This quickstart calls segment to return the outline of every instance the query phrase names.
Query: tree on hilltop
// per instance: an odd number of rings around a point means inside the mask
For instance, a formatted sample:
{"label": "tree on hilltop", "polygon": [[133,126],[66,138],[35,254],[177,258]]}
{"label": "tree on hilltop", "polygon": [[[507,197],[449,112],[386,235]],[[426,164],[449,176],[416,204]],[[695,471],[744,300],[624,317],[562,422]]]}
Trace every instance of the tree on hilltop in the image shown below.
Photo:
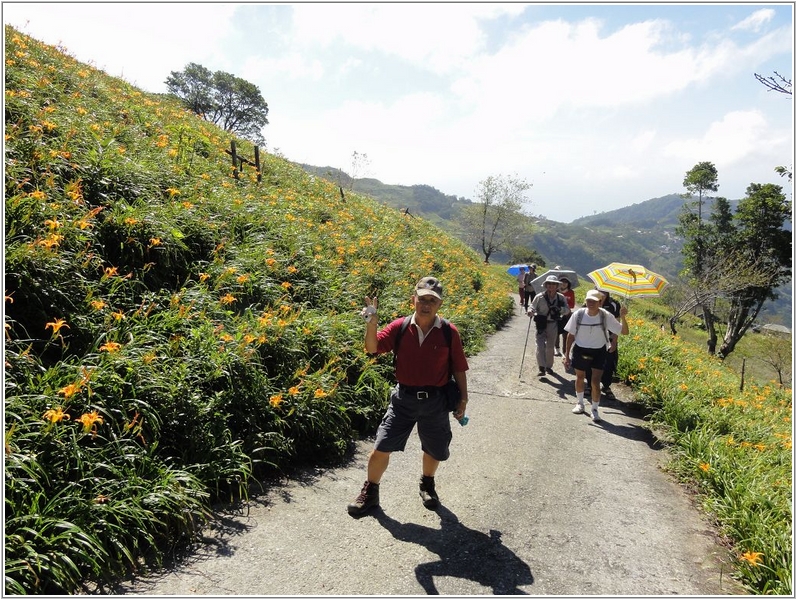
{"label": "tree on hilltop", "polygon": [[478,200],[472,204],[462,208],[461,221],[466,241],[480,247],[485,259],[485,264],[489,263],[490,256],[495,252],[505,249],[506,245],[516,241],[527,225],[521,211],[525,198],[524,194],[532,186],[524,180],[509,176],[490,176],[478,184]]}
{"label": "tree on hilltop", "polygon": [[[697,228],[697,217],[689,211],[684,211],[679,232],[684,236],[683,257],[690,291],[682,297],[681,315],[692,306],[702,306],[708,318],[706,322],[709,338],[707,346],[709,353],[725,358],[734,350],[738,342],[755,322],[765,301],[777,298],[776,289],[791,279],[792,233],[784,229],[784,222],[791,217],[791,206],[779,185],[751,183],[733,214],[728,200],[716,197],[710,221]],[[716,327],[722,320],[726,326],[718,352]]]}
{"label": "tree on hilltop", "polygon": [[170,93],[180,99],[186,108],[228,131],[259,145],[265,145],[262,129],[268,122],[268,107],[257,86],[243,79],[222,71],[213,72],[199,64],[189,63],[182,72],[172,71],[165,83]]}
{"label": "tree on hilltop", "polygon": [[781,186],[773,184],[761,184],[751,183],[739,204],[733,218],[735,233],[733,240],[737,248],[746,252],[749,260],[759,263],[762,271],[774,274],[765,285],[752,285],[729,297],[730,308],[726,320],[726,332],[718,354],[722,358],[731,353],[740,339],[752,325],[766,300],[776,298],[775,288],[791,280],[792,248],[791,232],[783,228],[784,222],[791,217],[791,203],[787,201]]}
{"label": "tree on hilltop", "polygon": [[[697,200],[688,205],[684,205],[684,210],[680,217],[680,224],[676,232],[683,236],[685,240],[683,252],[685,268],[693,280],[699,281],[703,280],[703,265],[706,243],[706,233],[703,221],[703,205],[707,197],[707,192],[716,192],[718,188],[718,174],[715,164],[705,161],[697,164],[685,174],[683,184],[687,191],[686,198],[697,196]],[[704,301],[701,305],[704,322],[708,336],[707,345],[709,353],[714,354],[716,350],[717,338],[715,327],[715,319],[711,304]],[[697,208],[696,214],[692,212],[692,206]],[[723,204],[719,203],[718,209],[722,208]]]}

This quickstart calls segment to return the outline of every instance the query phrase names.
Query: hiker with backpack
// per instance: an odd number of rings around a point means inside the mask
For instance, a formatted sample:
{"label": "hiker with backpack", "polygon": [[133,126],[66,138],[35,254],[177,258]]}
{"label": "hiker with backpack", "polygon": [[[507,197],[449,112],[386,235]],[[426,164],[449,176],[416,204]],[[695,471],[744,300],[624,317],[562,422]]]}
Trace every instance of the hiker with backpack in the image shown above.
{"label": "hiker with backpack", "polygon": [[537,278],[536,264],[530,264],[529,271],[525,274],[524,281],[524,298],[522,303],[524,307],[524,310],[528,311],[529,304],[533,299],[536,294],[532,281]]}
{"label": "hiker with backpack", "polygon": [[575,383],[577,402],[572,410],[574,414],[585,414],[584,397],[586,370],[591,369],[590,383],[591,393],[591,412],[592,420],[597,422],[602,420],[599,414],[600,391],[601,379],[612,334],[628,335],[629,329],[626,317],[628,311],[626,306],[620,308],[620,322],[610,313],[601,307],[602,294],[597,290],[589,290],[586,295],[586,308],[580,308],[573,313],[565,327],[568,334],[563,362],[566,370],[572,366],[577,374]]}
{"label": "hiker with backpack", "polygon": [[[601,380],[602,386],[602,394],[609,400],[617,400],[611,388],[611,384],[618,365],[618,339],[616,335],[612,335],[610,347],[608,350]],[[611,296],[609,291],[604,289],[599,289],[603,297],[601,307],[617,318],[620,317],[621,304]]]}
{"label": "hiker with backpack", "polygon": [[543,377],[548,373],[553,374],[554,352],[554,346],[559,333],[559,320],[570,314],[570,309],[564,296],[558,292],[560,281],[556,275],[549,275],[544,282],[544,291],[535,296],[527,315],[534,319],[536,328],[536,356],[538,367],[538,376]]}
{"label": "hiker with backpack", "polygon": [[524,306],[525,292],[525,281],[527,273],[526,266],[520,266],[518,275],[516,277],[518,283],[519,301],[520,306]]}
{"label": "hiker with backpack", "polygon": [[[360,516],[379,503],[379,483],[388,466],[391,452],[403,450],[416,423],[423,453],[419,493],[425,508],[435,510],[440,503],[435,487],[435,475],[440,463],[448,459],[452,435],[449,414],[452,410],[457,421],[464,417],[468,398],[466,371],[468,367],[460,335],[455,326],[437,314],[443,300],[443,286],[436,277],[424,277],[418,283],[411,299],[414,311],[411,316],[394,320],[381,330],[377,330],[377,298],[365,298],[366,305],[360,315],[366,320],[365,349],[371,355],[393,352],[396,384],[391,390],[388,408],[377,431],[373,450],[369,456],[366,480],[360,493],[347,509],[351,516]],[[449,405],[447,391],[452,375],[459,389],[459,401],[454,408]]]}
{"label": "hiker with backpack", "polygon": [[[571,286],[570,280],[566,277],[560,277],[560,286],[559,291],[565,298],[571,313],[575,306],[575,294]],[[562,356],[560,349],[565,347],[567,333],[564,328],[569,319],[569,315],[560,318],[559,325],[559,331],[555,343],[554,356],[558,357]],[[561,337],[561,345],[560,342],[560,335]]]}

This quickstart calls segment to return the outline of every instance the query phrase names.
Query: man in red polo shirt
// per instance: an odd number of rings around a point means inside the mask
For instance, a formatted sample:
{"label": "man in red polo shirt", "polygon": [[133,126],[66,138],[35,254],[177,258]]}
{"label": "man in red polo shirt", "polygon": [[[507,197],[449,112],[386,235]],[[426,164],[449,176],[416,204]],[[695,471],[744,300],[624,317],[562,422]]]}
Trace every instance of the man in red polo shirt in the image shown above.
{"label": "man in red polo shirt", "polygon": [[[401,338],[395,358],[395,374],[398,384],[391,390],[390,403],[377,432],[374,448],[369,457],[366,480],[359,495],[347,508],[351,516],[358,516],[379,505],[379,483],[388,466],[391,452],[404,450],[408,439],[416,423],[423,453],[422,470],[419,490],[424,506],[433,511],[439,504],[434,477],[440,462],[448,459],[452,435],[444,388],[450,376],[449,367],[461,391],[461,400],[453,415],[457,420],[464,416],[468,398],[466,373],[468,366],[460,336],[454,325],[449,323],[451,331],[450,349],[443,330],[442,319],[436,314],[442,304],[443,286],[436,277],[425,277],[417,283],[415,293],[411,299],[414,312]],[[377,298],[366,298],[362,316],[366,319],[365,348],[368,353],[379,354],[393,351],[404,320],[399,317],[377,332]]]}

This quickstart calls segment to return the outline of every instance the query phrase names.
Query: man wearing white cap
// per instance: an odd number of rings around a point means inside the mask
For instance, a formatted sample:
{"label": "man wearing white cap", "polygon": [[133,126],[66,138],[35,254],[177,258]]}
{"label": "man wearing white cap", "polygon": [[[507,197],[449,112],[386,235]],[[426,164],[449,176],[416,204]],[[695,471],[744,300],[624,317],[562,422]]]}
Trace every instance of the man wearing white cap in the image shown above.
{"label": "man wearing white cap", "polygon": [[529,318],[534,318],[536,329],[536,355],[539,377],[545,376],[546,372],[553,373],[554,352],[556,339],[558,335],[559,319],[570,314],[570,309],[564,296],[558,292],[560,281],[555,275],[549,275],[544,282],[545,291],[535,296],[528,314]]}
{"label": "man wearing white cap", "polygon": [[586,308],[581,308],[574,312],[564,328],[568,333],[563,361],[566,370],[572,366],[577,374],[575,383],[577,402],[572,412],[576,414],[585,413],[584,394],[586,371],[591,368],[590,384],[592,397],[591,414],[593,421],[602,421],[599,414],[600,390],[601,378],[612,334],[628,335],[629,329],[626,317],[628,310],[623,306],[620,310],[620,323],[612,314],[601,307],[602,293],[594,289],[587,292],[586,299]]}

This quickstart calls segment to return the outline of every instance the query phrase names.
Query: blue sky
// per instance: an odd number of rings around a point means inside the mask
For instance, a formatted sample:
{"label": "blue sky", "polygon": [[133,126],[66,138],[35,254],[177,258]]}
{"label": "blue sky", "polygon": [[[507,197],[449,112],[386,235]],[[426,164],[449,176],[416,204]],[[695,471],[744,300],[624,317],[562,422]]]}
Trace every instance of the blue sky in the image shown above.
{"label": "blue sky", "polygon": [[270,124],[263,130],[269,149],[293,161],[353,171],[352,155],[355,151],[369,158],[356,172],[394,185],[429,184],[448,194],[476,199],[478,183],[491,175],[514,175],[531,183],[526,210],[562,222],[683,191],[684,174],[699,161],[711,161],[718,167],[720,196],[742,198],[750,182],[782,184],[791,198],[791,185],[773,171],[777,165],[794,165],[794,103],[788,96],[769,91],[754,78],[755,72],[768,76],[775,71],[793,77],[793,4],[692,4],[302,3],[277,5],[212,3],[3,3],[3,21],[38,39],[65,47],[71,55],[152,92],[165,92],[164,79],[190,62],[235,74],[257,85],[268,103]]}

